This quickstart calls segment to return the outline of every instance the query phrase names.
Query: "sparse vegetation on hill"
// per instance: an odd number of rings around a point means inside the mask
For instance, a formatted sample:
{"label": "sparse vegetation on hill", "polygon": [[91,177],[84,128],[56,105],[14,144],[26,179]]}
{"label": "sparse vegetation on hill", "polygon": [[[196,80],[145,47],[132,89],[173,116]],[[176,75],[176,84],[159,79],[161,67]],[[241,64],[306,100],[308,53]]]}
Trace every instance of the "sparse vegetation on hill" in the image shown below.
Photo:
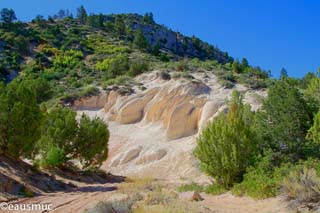
{"label": "sparse vegetation on hill", "polygon": [[[240,93],[234,92],[228,111],[220,111],[222,103],[213,103],[208,110],[222,113],[209,123],[199,135],[194,155],[199,159],[201,169],[215,180],[215,184],[204,187],[196,184],[187,184],[180,187],[180,191],[195,191],[217,194],[230,190],[237,195],[246,195],[256,198],[265,198],[278,195],[283,192],[296,203],[301,204],[313,203],[314,209],[319,205],[320,184],[319,180],[320,132],[320,82],[319,73],[309,73],[302,79],[291,78],[283,68],[280,79],[272,79],[270,72],[250,65],[247,59],[234,59],[226,53],[194,36],[188,37],[156,23],[152,13],[147,13],[143,16],[136,14],[89,14],[82,5],[74,18],[69,11],[61,10],[56,15],[46,18],[40,15],[28,23],[18,21],[15,12],[10,9],[2,9],[0,13],[0,155],[15,159],[27,159],[32,160],[41,167],[49,168],[64,166],[79,160],[83,169],[98,168],[108,157],[109,130],[104,121],[99,118],[91,119],[84,114],[78,121],[74,110],[60,106],[66,102],[99,94],[102,90],[115,92],[114,103],[117,97],[136,92],[132,88],[138,87],[140,91],[148,89],[134,77],[152,70],[157,70],[155,77],[161,84],[165,81],[173,80],[190,83],[182,86],[182,91],[194,90],[182,97],[169,96],[171,103],[167,106],[165,97],[160,105],[153,107],[149,120],[165,120],[164,124],[178,130],[179,118],[192,117],[189,121],[191,128],[180,129],[177,133],[173,132],[171,139],[190,136],[198,131],[202,110],[212,89],[208,84],[218,82],[223,93],[216,93],[222,96],[230,93],[230,89],[242,87],[249,92],[266,88],[268,95],[264,100],[261,108],[254,112],[244,103]],[[175,209],[177,194],[166,191],[149,183],[141,186],[145,196],[130,193],[127,204],[121,207],[127,210],[133,208],[133,204],[141,202],[135,209],[148,212],[157,205],[166,211]],[[124,125],[143,120],[147,102],[151,101],[156,91],[149,91],[149,96],[145,100],[137,99],[120,106],[134,105],[140,110],[121,110]],[[129,154],[127,159],[122,156],[114,164],[124,164],[145,152],[140,147]],[[104,211],[122,203],[107,202],[99,205],[94,211]],[[154,154],[148,160],[156,161],[159,154],[163,158],[167,153],[166,149]],[[174,119],[163,115],[174,110],[178,116]],[[196,78],[196,74],[201,73],[203,82]],[[207,84],[209,75],[215,80]],[[184,211],[184,206],[178,206],[179,210]],[[164,97],[170,95],[160,92]],[[160,114],[156,110],[164,110]]]}

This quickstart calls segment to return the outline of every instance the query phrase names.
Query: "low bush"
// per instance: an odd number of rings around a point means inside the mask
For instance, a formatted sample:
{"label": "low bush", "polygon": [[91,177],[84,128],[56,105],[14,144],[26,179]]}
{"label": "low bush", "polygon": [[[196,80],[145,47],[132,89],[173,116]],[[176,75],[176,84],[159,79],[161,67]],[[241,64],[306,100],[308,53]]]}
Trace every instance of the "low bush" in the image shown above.
{"label": "low bush", "polygon": [[192,184],[186,184],[179,187],[177,189],[178,192],[185,192],[189,191],[200,192],[204,192],[208,194],[216,195],[224,193],[227,191],[223,186],[217,184],[213,184],[206,186],[202,186],[195,183],[190,183]]}
{"label": "low bush", "polygon": [[135,76],[136,76],[144,72],[149,70],[149,63],[148,63],[145,61],[136,61],[132,62],[130,66],[129,75],[134,77]]}
{"label": "low bush", "polygon": [[79,95],[79,97],[86,97],[98,94],[99,92],[99,88],[98,88],[94,86],[87,86],[83,88]]}
{"label": "low bush", "polygon": [[208,194],[217,195],[222,194],[228,191],[222,186],[217,184],[211,184],[213,185],[208,185],[210,186],[205,187],[204,192]]}
{"label": "low bush", "polygon": [[90,213],[99,213],[118,212],[132,212],[133,205],[137,202],[143,199],[142,195],[138,194],[140,193],[136,193],[132,195],[127,199],[122,201],[112,201],[100,202],[93,208],[85,211],[85,212]]}
{"label": "low bush", "polygon": [[320,198],[320,179],[317,175],[316,170],[312,168],[302,167],[304,168],[297,170],[299,171],[292,171],[285,180],[283,184],[283,187],[284,191],[289,198],[297,201],[301,203],[306,202],[319,202]]}
{"label": "low bush", "polygon": [[128,85],[133,84],[136,82],[131,78],[133,77],[127,76],[119,76],[113,79],[110,79],[103,83],[103,87],[105,87],[113,85]]}
{"label": "low bush", "polygon": [[195,183],[190,183],[192,184],[186,184],[179,187],[178,187],[177,191],[179,192],[194,191],[198,192],[202,192],[204,191],[204,187],[199,185]]}

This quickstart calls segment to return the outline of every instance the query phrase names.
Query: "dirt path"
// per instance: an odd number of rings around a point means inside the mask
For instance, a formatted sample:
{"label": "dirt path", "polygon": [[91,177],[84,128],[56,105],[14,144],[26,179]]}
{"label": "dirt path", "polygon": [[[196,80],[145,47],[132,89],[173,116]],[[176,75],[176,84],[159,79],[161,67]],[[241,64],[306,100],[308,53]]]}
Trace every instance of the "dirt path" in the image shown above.
{"label": "dirt path", "polygon": [[[115,194],[116,186],[118,184],[97,184],[93,185],[89,185],[77,188],[71,191],[67,192],[60,192],[47,194],[40,196],[29,198],[20,199],[11,203],[16,204],[52,204],[53,210],[49,212],[68,212],[73,213],[82,212],[87,209],[94,207],[97,203],[101,201],[105,201],[111,198]],[[41,211],[31,211],[34,212],[43,212]],[[13,212],[11,211],[3,211],[6,212]]]}
{"label": "dirt path", "polygon": [[[53,210],[49,212],[64,212],[76,213],[83,212],[87,209],[92,209],[99,201],[116,200],[119,195],[124,195],[117,193],[116,188],[117,184],[101,184],[99,185],[90,185],[73,190],[75,191],[65,192],[61,192],[49,194],[32,198],[21,199],[12,203],[25,204],[37,203],[44,204],[48,203],[52,204]],[[193,202],[198,206],[205,207],[206,212],[233,213],[233,212],[242,213],[253,213],[257,212],[266,213],[280,213],[289,212],[287,208],[284,199],[280,197],[266,199],[264,200],[255,200],[245,197],[236,197],[228,193],[216,196],[201,194],[204,200],[199,202]],[[35,212],[42,212],[40,211],[32,211]],[[12,212],[11,210],[6,212]]]}
{"label": "dirt path", "polygon": [[263,200],[256,200],[246,197],[236,197],[229,193],[218,195],[219,196],[202,195],[204,199],[202,202],[203,205],[209,208],[214,212],[225,213],[234,213],[232,212],[241,213],[252,213],[256,212],[261,213],[279,213],[290,212],[286,207],[287,205],[283,198],[279,197],[271,198]]}

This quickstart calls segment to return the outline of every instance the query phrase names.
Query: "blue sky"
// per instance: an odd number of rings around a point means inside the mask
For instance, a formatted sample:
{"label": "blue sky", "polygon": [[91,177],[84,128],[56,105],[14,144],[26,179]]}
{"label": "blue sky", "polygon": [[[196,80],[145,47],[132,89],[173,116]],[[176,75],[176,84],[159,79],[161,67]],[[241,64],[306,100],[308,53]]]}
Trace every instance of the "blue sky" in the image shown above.
{"label": "blue sky", "polygon": [[153,12],[156,21],[189,36],[194,35],[220,48],[236,58],[246,57],[252,65],[261,67],[266,70],[271,70],[274,76],[278,76],[281,68],[285,66],[290,76],[301,77],[309,71],[316,71],[320,64],[320,26],[320,1],[314,0],[270,0],[266,1],[254,0],[102,0],[0,0],[0,8],[6,7],[14,9],[19,20],[30,20],[38,14],[46,16],[54,14],[60,9],[68,9],[75,14],[77,6],[84,5],[89,13],[138,13]]}

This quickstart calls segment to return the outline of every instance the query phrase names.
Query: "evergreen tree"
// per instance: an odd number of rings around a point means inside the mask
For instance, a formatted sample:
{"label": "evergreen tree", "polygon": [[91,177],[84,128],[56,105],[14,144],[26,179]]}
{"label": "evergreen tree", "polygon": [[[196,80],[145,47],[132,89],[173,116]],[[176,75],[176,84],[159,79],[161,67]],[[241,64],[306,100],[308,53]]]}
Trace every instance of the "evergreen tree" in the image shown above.
{"label": "evergreen tree", "polygon": [[319,74],[311,79],[309,83],[307,88],[306,93],[309,98],[314,100],[318,106],[317,106],[319,109],[320,105],[320,75],[319,77],[320,71]]}
{"label": "evergreen tree", "polygon": [[202,131],[200,137],[198,138],[197,145],[195,152],[196,157],[200,160],[202,170],[226,187],[230,187],[234,183],[240,181],[246,169],[252,162],[252,158],[255,151],[255,137],[250,127],[250,117],[246,117],[250,114],[250,108],[243,106],[242,97],[239,93],[234,91],[228,114],[221,113],[214,121],[210,122],[206,128]]}
{"label": "evergreen tree", "polygon": [[79,132],[75,142],[75,146],[77,154],[79,157],[82,163],[85,167],[92,166],[99,166],[107,159],[108,153],[108,149],[109,133],[108,128],[104,122],[99,118],[95,118],[92,120],[87,116],[83,114],[80,120]]}
{"label": "evergreen tree", "polygon": [[232,64],[232,70],[237,73],[241,73],[242,72],[242,68],[240,63],[239,62],[237,58]]}
{"label": "evergreen tree", "polygon": [[241,62],[242,71],[246,71],[244,70],[249,67],[249,63],[247,59],[245,58],[243,58]]}
{"label": "evergreen tree", "polygon": [[316,144],[320,144],[320,110],[314,118],[313,126],[309,129],[308,133],[307,138],[311,140]]}
{"label": "evergreen tree", "polygon": [[88,16],[86,11],[84,7],[85,6],[80,6],[77,10],[77,17],[79,21],[81,24],[85,24],[87,22],[87,18]]}
{"label": "evergreen tree", "polygon": [[310,115],[309,109],[305,100],[302,95],[293,82],[290,79],[284,78],[275,83],[269,90],[267,99],[264,102],[261,110],[257,113],[256,122],[256,126],[258,134],[261,138],[262,146],[265,149],[270,149],[277,153],[281,154],[284,160],[289,160],[294,161],[301,158],[303,155],[303,150],[305,142],[305,135],[310,127],[312,115]]}
{"label": "evergreen tree", "polygon": [[287,78],[288,76],[287,70],[284,68],[282,68],[280,72],[280,78],[282,79],[283,78]]}
{"label": "evergreen tree", "polygon": [[151,13],[145,13],[145,15],[143,17],[143,23],[150,24],[154,24],[155,22],[153,17],[153,13],[149,12]]}
{"label": "evergreen tree", "polygon": [[0,153],[16,158],[23,157],[28,157],[32,156],[36,140],[39,138],[39,128],[41,117],[41,112],[39,106],[37,105],[36,94],[34,90],[28,87],[24,82],[20,83],[17,81],[13,81],[8,86],[0,85]]}
{"label": "evergreen tree", "polygon": [[10,26],[13,22],[17,20],[15,13],[12,9],[4,8],[0,11],[0,22],[2,22],[4,26]]}
{"label": "evergreen tree", "polygon": [[116,15],[115,22],[115,29],[117,33],[121,36],[125,35],[126,29],[126,27],[123,19],[119,14],[117,17]]}
{"label": "evergreen tree", "polygon": [[134,40],[133,42],[136,47],[140,49],[147,49],[149,46],[148,42],[143,33],[142,30],[137,30],[135,33]]}

